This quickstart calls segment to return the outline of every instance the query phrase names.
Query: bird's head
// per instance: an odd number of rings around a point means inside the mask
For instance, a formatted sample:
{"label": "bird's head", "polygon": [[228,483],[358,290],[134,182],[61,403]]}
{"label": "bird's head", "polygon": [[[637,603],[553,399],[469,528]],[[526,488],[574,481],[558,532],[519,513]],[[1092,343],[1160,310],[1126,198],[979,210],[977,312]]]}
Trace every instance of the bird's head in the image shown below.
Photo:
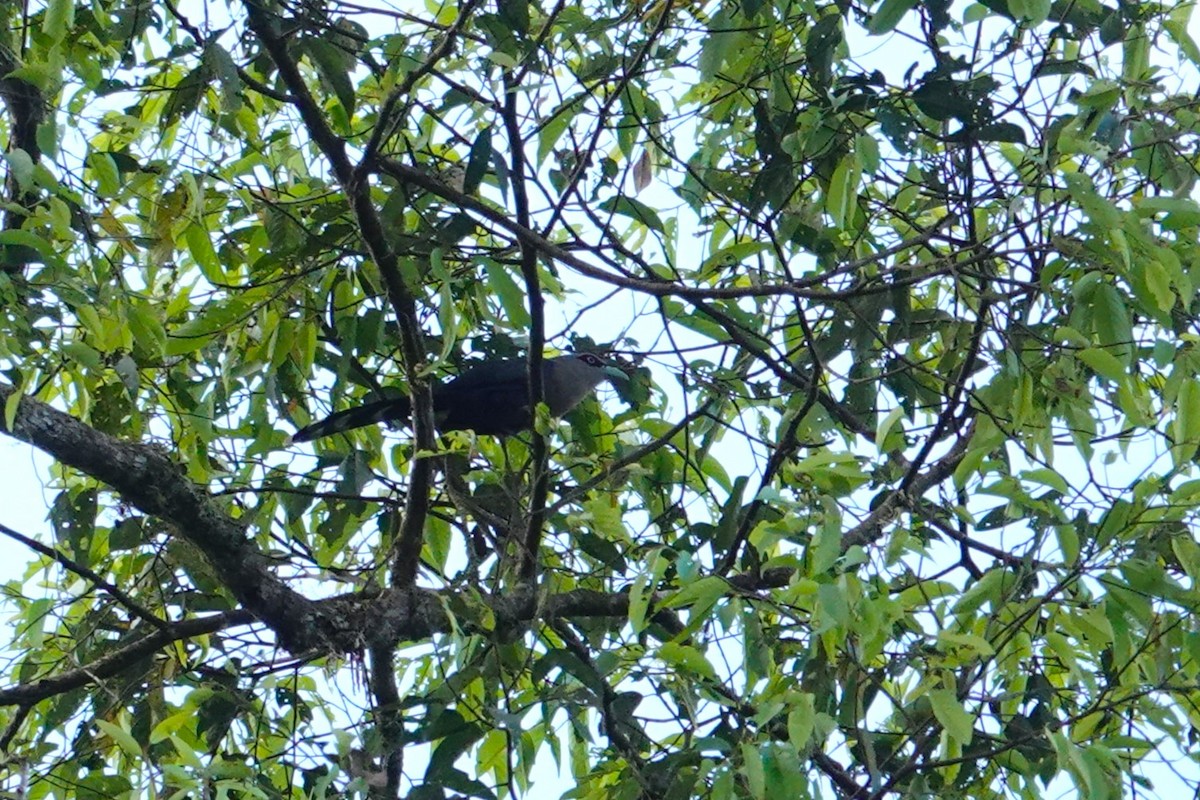
{"label": "bird's head", "polygon": [[595,353],[574,353],[566,358],[574,359],[591,369],[598,370],[602,373],[602,377],[597,378],[597,383],[604,378],[623,380],[628,380],[628,375],[614,363],[595,354]]}

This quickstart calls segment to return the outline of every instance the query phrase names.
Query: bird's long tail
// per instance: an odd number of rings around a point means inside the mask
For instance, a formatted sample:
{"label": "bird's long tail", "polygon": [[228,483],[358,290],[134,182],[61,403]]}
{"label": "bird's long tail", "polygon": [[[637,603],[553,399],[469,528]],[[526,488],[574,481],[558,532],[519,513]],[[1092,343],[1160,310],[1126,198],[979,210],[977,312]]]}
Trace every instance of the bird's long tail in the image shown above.
{"label": "bird's long tail", "polygon": [[318,422],[302,428],[290,437],[289,444],[293,442],[303,442],[382,422],[403,421],[409,419],[411,404],[408,397],[397,397],[363,405],[337,412]]}

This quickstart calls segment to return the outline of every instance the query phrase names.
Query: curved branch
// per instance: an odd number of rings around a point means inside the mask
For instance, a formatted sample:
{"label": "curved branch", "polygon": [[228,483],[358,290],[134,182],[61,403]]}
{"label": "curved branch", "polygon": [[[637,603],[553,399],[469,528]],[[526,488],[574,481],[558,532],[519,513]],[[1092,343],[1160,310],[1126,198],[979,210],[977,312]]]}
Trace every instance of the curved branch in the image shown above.
{"label": "curved branch", "polygon": [[[247,611],[272,629],[282,647],[293,653],[355,652],[368,645],[395,643],[408,631],[429,628],[412,622],[409,601],[390,602],[391,614],[383,625],[374,615],[377,598],[355,594],[314,602],[290,588],[271,570],[272,563],[246,535],[242,526],[227,514],[222,503],[189,480],[182,467],[170,459],[165,451],[151,445],[121,441],[33,398],[21,396],[11,429],[0,416],[0,431],[25,442],[117,491],[124,502],[165,522],[172,531],[200,549],[220,581]],[[0,408],[5,408],[16,389],[0,383]]]}
{"label": "curved branch", "polygon": [[[370,194],[369,170],[362,164],[355,168],[347,155],[345,143],[333,132],[282,38],[274,32],[275,14],[253,0],[247,0],[248,24],[272,58],[310,135],[328,161],[346,196],[364,242],[383,279],[400,331],[402,360],[413,403],[412,424],[417,453],[435,450],[432,402],[429,386],[419,368],[425,357],[424,345],[414,296],[404,283],[397,257],[384,232],[383,226]],[[393,576],[398,585],[408,588],[415,582],[423,541],[429,490],[432,483],[432,462],[427,458],[416,458],[410,472],[410,486],[396,547]]]}
{"label": "curved branch", "polygon": [[[282,645],[292,651],[311,649],[329,637],[330,628],[316,619],[311,601],[287,587],[270,569],[268,559],[251,543],[243,530],[206,491],[192,483],[181,468],[164,451],[149,445],[125,442],[98,431],[80,421],[33,398],[21,396],[11,430],[0,419],[0,430],[41,450],[60,461],[113,488],[133,507],[164,520],[178,533],[202,551],[222,581],[239,602],[276,632]],[[0,383],[0,406],[6,407],[15,389]]]}
{"label": "curved branch", "polygon": [[[616,287],[627,289],[656,297],[680,297],[693,300],[783,296],[791,296],[815,300],[830,301],[861,295],[862,289],[832,290],[817,288],[828,282],[830,275],[826,273],[813,278],[769,284],[741,285],[712,288],[689,287],[672,280],[630,277],[602,269],[580,258],[568,249],[550,241],[538,233],[512,220],[505,214],[479,199],[450,187],[441,180],[418,169],[389,158],[380,158],[380,169],[398,180],[409,183],[443,198],[505,230],[515,238],[534,247],[545,256],[571,267],[582,275]],[[930,230],[869,257],[839,266],[839,273],[868,264],[880,262],[928,241],[941,222]],[[890,291],[890,286],[879,289]]]}
{"label": "curved branch", "polygon": [[137,639],[90,663],[52,677],[0,689],[0,705],[30,705],[37,702],[118,674],[139,660],[172,643],[180,640],[213,633],[232,626],[248,624],[255,618],[248,612],[241,609],[212,616],[182,621]]}
{"label": "curved branch", "polygon": [[27,547],[55,561],[68,570],[86,579],[110,595],[135,616],[161,630],[170,629],[170,622],[155,615],[143,607],[128,594],[92,570],[78,563],[56,549],[47,546],[5,525],[0,522],[0,533],[21,543]]}

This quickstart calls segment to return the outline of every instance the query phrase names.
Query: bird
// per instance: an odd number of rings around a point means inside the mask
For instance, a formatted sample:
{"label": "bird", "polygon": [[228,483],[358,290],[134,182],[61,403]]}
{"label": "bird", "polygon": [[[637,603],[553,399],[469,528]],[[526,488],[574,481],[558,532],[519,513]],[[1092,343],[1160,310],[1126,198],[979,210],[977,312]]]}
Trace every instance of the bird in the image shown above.
{"label": "bird", "polygon": [[[528,429],[531,423],[527,361],[523,359],[500,359],[482,362],[468,369],[454,379],[431,386],[435,424],[440,431],[471,430],[477,434],[506,436]],[[560,417],[572,410],[606,378],[627,378],[624,372],[593,353],[577,353],[543,359],[543,399],[553,417]],[[382,422],[407,421],[411,414],[411,398],[399,396],[340,411],[299,430],[289,438],[287,444],[304,442]]]}

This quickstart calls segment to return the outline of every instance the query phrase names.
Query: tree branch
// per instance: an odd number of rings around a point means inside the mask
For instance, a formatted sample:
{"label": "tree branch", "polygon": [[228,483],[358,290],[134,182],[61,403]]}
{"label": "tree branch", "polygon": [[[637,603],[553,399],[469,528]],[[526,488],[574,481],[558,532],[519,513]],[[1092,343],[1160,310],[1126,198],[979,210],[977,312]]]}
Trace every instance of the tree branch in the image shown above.
{"label": "tree branch", "polygon": [[135,616],[161,630],[168,630],[171,624],[168,620],[162,619],[144,608],[129,595],[116,586],[105,580],[92,570],[79,564],[64,554],[16,531],[0,522],[0,532],[33,550],[55,561],[68,570],[90,581],[110,595]]}
{"label": "tree branch", "polygon": [[[328,160],[346,196],[364,242],[383,279],[400,331],[402,360],[412,399],[412,425],[417,454],[435,450],[432,402],[428,381],[421,375],[420,366],[426,355],[414,297],[403,281],[397,257],[388,240],[370,194],[370,171],[361,166],[354,168],[347,155],[345,144],[331,129],[283,41],[273,30],[273,23],[277,17],[254,0],[247,0],[248,24],[270,55],[290,93],[309,134]],[[399,586],[411,587],[415,581],[423,542],[425,521],[428,513],[428,496],[432,481],[432,464],[429,458],[417,457],[413,462],[407,499],[396,546],[393,576]]]}
{"label": "tree branch", "polygon": [[[292,651],[307,651],[324,641],[327,648],[333,628],[318,618],[311,602],[285,585],[269,568],[269,561],[248,539],[244,531],[208,493],[188,480],[182,468],[156,447],[117,440],[33,398],[22,395],[11,431],[0,419],[0,430],[49,454],[56,459],[115,489],[131,505],[168,523],[179,534],[200,549],[228,589],[241,604],[275,631],[282,645]],[[0,383],[0,407],[5,407],[15,388]]]}
{"label": "tree branch", "polygon": [[159,630],[137,639],[88,664],[52,677],[0,689],[0,705],[28,705],[119,674],[131,664],[176,641],[212,633],[232,626],[248,624],[253,621],[253,616],[243,609],[216,615],[173,623],[166,630]]}

